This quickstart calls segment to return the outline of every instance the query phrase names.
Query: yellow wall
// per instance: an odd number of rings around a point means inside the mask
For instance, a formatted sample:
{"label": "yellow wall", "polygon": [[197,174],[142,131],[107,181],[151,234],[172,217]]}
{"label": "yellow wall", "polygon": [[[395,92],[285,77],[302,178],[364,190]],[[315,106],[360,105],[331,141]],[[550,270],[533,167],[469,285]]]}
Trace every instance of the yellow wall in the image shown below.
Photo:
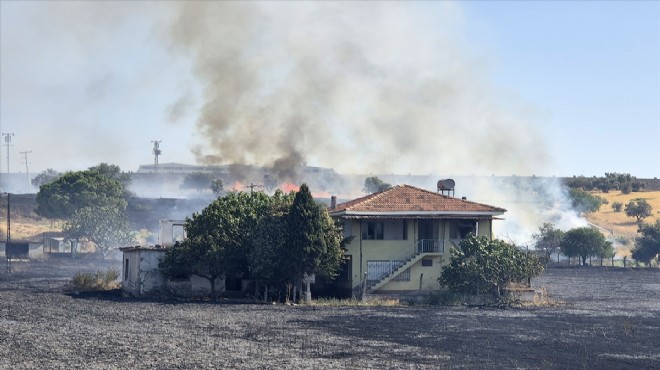
{"label": "yellow wall", "polygon": [[[418,223],[414,220],[408,220],[408,240],[361,240],[361,222],[353,220],[346,220],[346,224],[350,223],[349,229],[354,237],[353,241],[348,245],[346,254],[352,256],[352,272],[351,283],[352,287],[357,287],[367,271],[367,261],[378,261],[406,259],[413,252],[417,239]],[[390,281],[379,290],[386,291],[419,290],[420,277],[422,273],[422,290],[434,290],[440,288],[437,280],[440,275],[442,267],[449,263],[449,255],[452,243],[458,244],[459,239],[450,239],[450,231],[452,220],[437,220],[434,232],[437,238],[445,241],[444,255],[429,257],[433,259],[433,267],[423,267],[421,260],[411,266],[410,281]],[[478,225],[478,236],[492,237],[492,220],[479,220]],[[362,250],[362,259],[359,257]]]}

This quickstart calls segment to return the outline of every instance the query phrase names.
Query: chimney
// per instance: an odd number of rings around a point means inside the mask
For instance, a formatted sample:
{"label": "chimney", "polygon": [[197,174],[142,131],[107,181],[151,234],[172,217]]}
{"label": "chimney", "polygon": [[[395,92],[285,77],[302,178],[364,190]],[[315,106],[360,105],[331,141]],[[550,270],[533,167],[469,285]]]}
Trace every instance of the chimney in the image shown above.
{"label": "chimney", "polygon": [[336,196],[332,195],[334,196],[331,196],[331,201],[330,208],[331,210],[335,209],[337,204],[337,200]]}

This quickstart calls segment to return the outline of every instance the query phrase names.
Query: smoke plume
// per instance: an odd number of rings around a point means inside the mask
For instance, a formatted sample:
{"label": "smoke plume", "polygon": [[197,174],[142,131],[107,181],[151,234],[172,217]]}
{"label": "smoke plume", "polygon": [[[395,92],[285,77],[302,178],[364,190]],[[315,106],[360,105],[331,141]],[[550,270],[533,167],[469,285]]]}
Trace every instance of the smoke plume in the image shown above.
{"label": "smoke plume", "polygon": [[321,2],[266,3],[256,2],[177,2],[175,16],[168,33],[174,54],[192,57],[194,74],[203,86],[203,103],[196,123],[202,140],[193,150],[199,162],[207,164],[241,164],[275,166],[275,172],[282,175],[294,173],[296,167],[306,163],[335,168],[339,173],[530,173],[547,162],[543,140],[525,114],[501,108],[495,90],[484,71],[485,61],[471,56],[462,27],[462,15],[458,5],[447,2],[424,4],[388,2],[341,3]]}

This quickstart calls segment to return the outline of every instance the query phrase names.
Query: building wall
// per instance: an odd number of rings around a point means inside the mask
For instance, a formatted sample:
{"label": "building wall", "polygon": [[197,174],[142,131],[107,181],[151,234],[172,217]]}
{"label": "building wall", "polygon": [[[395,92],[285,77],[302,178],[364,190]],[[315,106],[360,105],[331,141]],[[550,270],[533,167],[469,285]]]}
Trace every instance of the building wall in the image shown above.
{"label": "building wall", "polygon": [[160,259],[164,254],[165,250],[160,250],[138,249],[139,250],[124,251],[122,263],[122,289],[134,295],[142,295],[156,292],[164,288],[167,280],[162,276],[158,267]]}
{"label": "building wall", "polygon": [[[384,240],[362,240],[364,228],[367,221],[345,220],[344,236],[354,236],[353,240],[347,247],[346,255],[352,255],[352,266],[351,287],[358,287],[367,270],[367,262],[373,261],[406,260],[413,252],[418,239],[418,221],[413,219],[407,221],[407,239],[403,240],[403,220],[383,220],[370,220],[370,222],[384,222]],[[410,281],[390,281],[378,290],[383,291],[404,291],[419,290],[421,276],[422,290],[435,290],[441,288],[437,280],[440,275],[443,266],[449,263],[450,250],[453,244],[458,245],[460,238],[456,237],[455,223],[465,221],[447,220],[433,220],[433,237],[444,242],[444,253],[433,254],[423,259],[431,259],[432,266],[423,266],[422,259],[410,267]],[[479,220],[476,225],[476,231],[478,236],[492,237],[492,220]]]}
{"label": "building wall", "polygon": [[[35,259],[44,258],[43,243],[39,242],[29,242],[15,241],[17,242],[12,241],[11,244],[16,243],[26,243],[30,246],[28,251],[30,259]],[[6,258],[5,249],[6,241],[0,242],[0,255],[3,259]]]}

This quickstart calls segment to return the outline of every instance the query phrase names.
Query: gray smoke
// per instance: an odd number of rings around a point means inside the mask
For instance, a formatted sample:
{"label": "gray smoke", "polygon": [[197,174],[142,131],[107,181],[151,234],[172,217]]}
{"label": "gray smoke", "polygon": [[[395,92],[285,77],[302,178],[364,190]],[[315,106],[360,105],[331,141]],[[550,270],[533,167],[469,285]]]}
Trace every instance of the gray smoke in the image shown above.
{"label": "gray smoke", "polygon": [[177,2],[176,16],[169,29],[174,53],[192,57],[194,74],[203,85],[203,104],[196,124],[203,141],[193,150],[199,161],[206,164],[242,164],[276,166],[275,171],[287,174],[305,162],[334,168],[341,173],[529,173],[547,163],[547,155],[540,135],[524,114],[499,107],[496,89],[488,83],[484,61],[471,57],[463,36],[461,11],[455,3],[417,4],[389,2],[342,3],[318,2],[269,3],[251,2]]}

